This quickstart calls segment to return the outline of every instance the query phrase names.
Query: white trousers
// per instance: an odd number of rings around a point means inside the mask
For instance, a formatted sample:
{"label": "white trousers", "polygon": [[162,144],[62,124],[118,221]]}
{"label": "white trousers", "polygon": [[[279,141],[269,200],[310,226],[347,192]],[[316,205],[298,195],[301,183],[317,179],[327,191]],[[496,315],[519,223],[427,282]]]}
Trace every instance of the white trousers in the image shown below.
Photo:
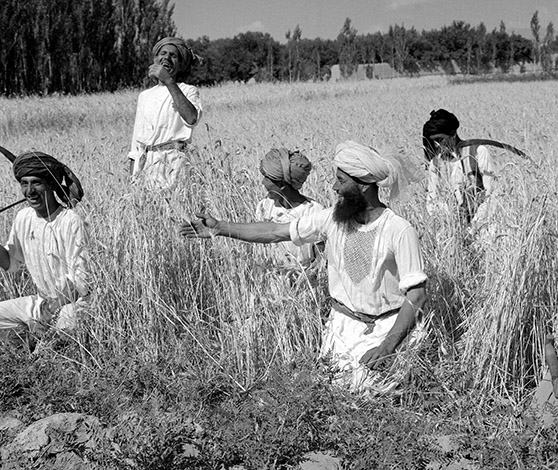
{"label": "white trousers", "polygon": [[148,151],[140,158],[135,160],[134,164],[133,173],[134,179],[142,180],[149,189],[159,190],[172,190],[176,185],[180,175],[189,158],[189,150],[169,149],[164,150]]}
{"label": "white trousers", "polygon": [[[332,308],[322,336],[321,358],[330,358],[330,364],[335,374],[334,378],[335,382],[348,387],[352,392],[369,392],[384,393],[388,392],[396,387],[405,374],[401,368],[394,370],[401,365],[395,365],[389,371],[383,372],[372,371],[367,367],[358,362],[367,351],[378,346],[382,343],[393,326],[397,318],[397,314],[378,319],[372,331],[365,334],[369,327],[366,323],[353,319],[342,313]],[[425,326],[420,322],[398,348],[398,352],[403,349],[418,345],[425,335]]]}
{"label": "white trousers", "polygon": [[[40,305],[43,299],[36,295],[35,295],[0,301],[0,330],[13,329],[19,329],[23,330],[27,329],[32,332],[36,331],[37,322],[40,318]],[[68,304],[62,307],[55,326],[57,329],[70,330],[75,328],[77,321],[77,315],[79,308],[83,306],[83,301],[79,300],[74,304]]]}

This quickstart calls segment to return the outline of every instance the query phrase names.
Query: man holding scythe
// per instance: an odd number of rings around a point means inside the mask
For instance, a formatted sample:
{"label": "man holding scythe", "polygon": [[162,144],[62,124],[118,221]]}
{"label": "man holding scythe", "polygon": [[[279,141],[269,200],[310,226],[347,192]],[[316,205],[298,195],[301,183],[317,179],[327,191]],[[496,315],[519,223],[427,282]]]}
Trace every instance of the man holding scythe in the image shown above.
{"label": "man holding scythe", "polygon": [[491,195],[495,192],[497,176],[496,167],[488,146],[501,148],[526,158],[525,153],[510,145],[489,139],[461,139],[457,132],[460,125],[458,118],[452,113],[444,109],[438,109],[430,113],[430,118],[423,124],[423,146],[428,168],[428,190],[427,209],[431,215],[436,213],[445,206],[443,195],[450,193],[459,211],[459,218],[466,225],[481,226],[487,222],[487,203]]}
{"label": "man holding scythe", "polygon": [[18,212],[13,223],[7,243],[0,247],[0,268],[13,273],[25,265],[37,289],[37,294],[0,301],[0,330],[15,329],[27,330],[40,336],[50,325],[60,329],[69,330],[75,327],[79,310],[84,304],[84,300],[88,293],[88,277],[86,251],[86,229],[81,217],[71,209],[83,198],[83,190],[77,177],[68,167],[53,157],[42,152],[30,151],[16,157],[0,147],[1,152],[13,163],[13,173],[29,206]]}

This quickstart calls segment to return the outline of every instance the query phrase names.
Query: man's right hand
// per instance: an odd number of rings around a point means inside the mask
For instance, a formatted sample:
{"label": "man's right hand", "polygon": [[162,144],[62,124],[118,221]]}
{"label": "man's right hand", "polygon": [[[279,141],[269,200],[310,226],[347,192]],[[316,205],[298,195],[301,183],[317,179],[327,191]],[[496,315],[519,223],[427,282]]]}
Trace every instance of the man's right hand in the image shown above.
{"label": "man's right hand", "polygon": [[180,226],[179,233],[186,238],[209,238],[218,235],[217,227],[220,222],[209,214],[197,213],[196,216],[199,220],[188,221]]}

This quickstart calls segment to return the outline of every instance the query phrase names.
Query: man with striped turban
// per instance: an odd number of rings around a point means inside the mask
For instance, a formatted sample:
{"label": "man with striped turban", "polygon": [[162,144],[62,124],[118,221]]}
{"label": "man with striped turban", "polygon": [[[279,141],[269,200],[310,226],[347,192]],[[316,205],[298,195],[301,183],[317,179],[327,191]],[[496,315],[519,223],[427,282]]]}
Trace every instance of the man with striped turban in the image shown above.
{"label": "man with striped turban", "polygon": [[6,245],[0,247],[0,267],[9,272],[15,272],[25,265],[37,289],[37,294],[0,302],[0,329],[24,329],[40,337],[50,325],[60,329],[69,330],[75,327],[78,313],[88,292],[86,249],[86,231],[83,220],[72,208],[83,198],[83,190],[78,178],[68,167],[53,157],[42,152],[31,151],[18,156],[13,163],[13,171],[29,207],[21,210],[16,216]]}
{"label": "man with striped turban", "polygon": [[128,157],[130,164],[130,171],[134,179],[143,178],[148,186],[154,189],[171,189],[175,186],[189,155],[193,130],[201,118],[202,108],[198,89],[194,86],[184,83],[193,64],[199,59],[181,38],[173,37],[166,37],[155,44],[153,51],[154,63],[150,65],[148,72],[149,77],[157,80],[157,85],[139,94],[131,147]]}
{"label": "man with striped turban", "polygon": [[[263,176],[263,185],[267,191],[267,197],[258,203],[256,209],[256,220],[280,223],[286,223],[324,208],[322,205],[307,196],[303,195],[300,191],[312,168],[310,161],[300,151],[291,151],[284,148],[270,150],[260,162],[260,171]],[[283,242],[274,246],[273,254],[276,262],[289,272],[296,273],[311,266],[318,257],[318,251],[323,250],[323,246],[309,245],[297,246],[290,242]]]}
{"label": "man with striped turban", "polygon": [[[290,240],[297,245],[325,241],[328,264],[329,290],[333,303],[329,318],[323,333],[321,356],[331,359],[331,365],[338,373],[337,378],[355,391],[384,391],[398,384],[393,376],[380,374],[393,359],[400,346],[417,340],[418,331],[415,327],[420,318],[426,298],[426,278],[417,232],[408,222],[394,213],[380,200],[379,187],[389,191],[392,198],[397,196],[401,173],[401,167],[397,160],[381,154],[374,149],[348,140],[338,145],[335,152],[336,181],[332,189],[339,195],[335,207],[316,212],[284,224],[269,222],[242,224],[219,221],[207,214],[197,214],[200,220],[190,221],[180,228],[181,235],[190,238],[206,238],[218,235],[251,242],[270,243]],[[388,380],[379,384],[378,377]]]}

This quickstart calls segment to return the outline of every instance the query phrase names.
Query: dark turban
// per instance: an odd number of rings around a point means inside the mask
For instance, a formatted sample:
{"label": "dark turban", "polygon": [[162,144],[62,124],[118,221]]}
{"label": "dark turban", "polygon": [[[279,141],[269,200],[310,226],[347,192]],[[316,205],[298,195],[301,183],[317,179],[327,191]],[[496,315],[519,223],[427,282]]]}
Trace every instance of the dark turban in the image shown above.
{"label": "dark turban", "polygon": [[15,159],[13,163],[13,171],[16,179],[19,183],[23,177],[31,176],[43,179],[51,183],[54,190],[60,200],[71,207],[75,206],[83,197],[84,191],[78,178],[67,166],[51,156],[42,152],[35,151],[31,151],[22,154]]}
{"label": "dark turban", "polygon": [[425,152],[425,158],[429,161],[434,157],[435,153],[434,141],[429,137],[436,134],[444,134],[451,135],[455,133],[459,127],[459,121],[455,115],[444,109],[439,109],[430,113],[430,119],[423,125],[423,144]]}
{"label": "dark turban", "polygon": [[194,53],[191,48],[189,48],[184,40],[180,38],[176,37],[167,37],[162,39],[156,43],[152,50],[154,57],[158,54],[161,48],[166,45],[172,45],[176,47],[181,58],[183,63],[184,70],[181,71],[182,73],[188,70],[191,65],[196,61],[200,60],[199,56]]}
{"label": "dark turban", "polygon": [[263,175],[271,180],[281,182],[285,182],[298,191],[306,180],[311,170],[311,163],[303,154],[298,151],[290,151],[284,148],[279,149],[273,149],[268,152],[260,162],[260,170]]}

